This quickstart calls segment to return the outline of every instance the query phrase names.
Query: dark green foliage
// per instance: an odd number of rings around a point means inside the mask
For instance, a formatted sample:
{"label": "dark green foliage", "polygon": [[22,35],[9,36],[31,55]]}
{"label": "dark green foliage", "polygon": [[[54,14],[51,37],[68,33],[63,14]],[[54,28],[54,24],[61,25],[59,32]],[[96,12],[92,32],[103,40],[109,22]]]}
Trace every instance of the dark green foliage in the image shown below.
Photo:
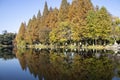
{"label": "dark green foliage", "polygon": [[13,41],[15,38],[16,34],[14,33],[10,33],[6,32],[2,34],[0,34],[0,44],[3,45],[13,45]]}

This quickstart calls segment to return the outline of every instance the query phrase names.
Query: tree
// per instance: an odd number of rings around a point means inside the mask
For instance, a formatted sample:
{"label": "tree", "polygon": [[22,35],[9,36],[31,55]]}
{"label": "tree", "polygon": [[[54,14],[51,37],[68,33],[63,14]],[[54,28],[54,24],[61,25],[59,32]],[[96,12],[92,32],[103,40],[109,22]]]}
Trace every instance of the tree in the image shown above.
{"label": "tree", "polygon": [[[46,1],[45,3],[42,17],[39,9],[38,13],[36,18],[35,14],[32,19],[30,19],[27,26],[25,24],[23,30],[20,29],[18,34],[16,38],[17,40],[15,41],[19,42],[23,41],[28,44],[33,44],[41,42],[44,43],[49,43],[49,39],[51,43],[63,43],[69,41],[77,42],[82,41],[87,44],[89,43],[92,44],[105,44],[111,40],[110,38],[112,38],[115,40],[119,40],[119,36],[118,31],[119,33],[119,28],[117,27],[112,27],[115,26],[119,26],[118,22],[120,21],[118,19],[116,22],[116,20],[112,22],[111,16],[108,12],[105,7],[103,7],[99,9],[98,7],[94,8],[90,0],[73,0],[72,4],[70,4],[66,1],[68,0],[62,0],[61,4],[59,9],[50,7],[48,11],[48,6]],[[108,35],[111,34],[112,36]],[[23,26],[23,25],[24,24],[20,25]]]}
{"label": "tree", "polygon": [[47,14],[48,16],[49,11],[48,10],[48,6],[46,1],[45,4],[43,14],[44,18]]}
{"label": "tree", "polygon": [[58,17],[58,21],[62,21],[61,22],[66,20],[68,18],[67,14],[69,10],[69,5],[67,1],[68,0],[62,0],[62,1],[59,11]]}
{"label": "tree", "polygon": [[26,24],[25,23],[21,23],[21,25],[18,33],[16,37],[16,40],[17,44],[22,46],[25,45],[25,38],[26,28]]}
{"label": "tree", "polygon": [[24,38],[26,30],[26,24],[25,23],[21,23],[21,25],[18,33],[17,38],[21,40],[24,40]]}
{"label": "tree", "polygon": [[80,21],[84,19],[84,21],[86,17],[89,10],[93,10],[93,6],[91,2],[90,1],[90,0],[85,1],[87,0],[73,0],[72,4],[69,9],[68,16],[70,21],[74,22],[72,23],[77,23],[82,22]]}
{"label": "tree", "polygon": [[[98,39],[98,35],[97,37],[98,33],[96,32],[97,26],[97,13],[95,11],[91,10],[92,11],[89,11],[87,18],[87,23],[86,24],[87,28],[87,32],[88,32],[86,37],[91,39],[95,40]],[[93,40],[93,46],[95,43]]]}
{"label": "tree", "polygon": [[26,35],[26,39],[27,43],[32,44],[38,42],[39,42],[39,36],[38,38],[39,34],[39,24],[41,23],[40,20],[42,19],[36,19],[36,17],[34,15],[33,17],[29,22],[27,28]]}
{"label": "tree", "polygon": [[7,30],[5,30],[1,32],[4,34],[7,34]]}
{"label": "tree", "polygon": [[68,22],[61,22],[57,28],[52,29],[52,31],[50,33],[50,41],[53,43],[59,42],[60,43],[61,42],[62,43],[67,41],[69,37],[71,29]]}
{"label": "tree", "polygon": [[111,16],[110,15],[105,7],[102,7],[98,12],[98,18],[97,16],[98,20],[98,21],[96,25],[97,25],[97,27],[98,37],[102,38],[104,43],[105,44],[106,44],[106,40],[110,39],[110,36],[109,36],[111,32],[111,28],[112,24]]}
{"label": "tree", "polygon": [[48,15],[45,19],[45,25],[52,28],[56,27],[58,22],[58,12],[59,12],[57,8],[53,9],[52,11],[50,11]]}
{"label": "tree", "polygon": [[[53,43],[63,43],[69,41],[78,41],[79,39],[79,34],[78,33],[79,29],[77,28],[75,27],[77,26],[75,26],[69,22],[65,21],[67,22],[63,22],[59,23],[59,26],[55,28],[54,27],[50,33],[49,38],[50,36],[50,42]],[[77,31],[76,32],[76,30],[77,30]]]}
{"label": "tree", "polygon": [[37,19],[40,19],[41,17],[41,13],[39,9],[37,16]]}
{"label": "tree", "polygon": [[39,36],[38,37],[41,43],[45,44],[49,43],[49,34],[51,30],[49,27],[45,26],[46,27],[42,27],[39,31]]}
{"label": "tree", "polygon": [[111,25],[112,21],[111,23],[111,17],[107,11],[105,7],[103,7],[99,10],[95,11],[91,11],[88,13],[87,20],[87,30],[88,32],[87,37],[92,38],[94,41],[95,39],[95,43],[93,40],[94,43],[92,44],[97,44],[96,40],[98,39],[102,39],[103,42],[109,39],[110,36],[109,35],[111,32]]}
{"label": "tree", "polygon": [[8,30],[3,31],[6,33],[0,34],[0,45],[13,45],[13,41],[15,38],[16,34],[14,33],[10,33],[6,31]]}
{"label": "tree", "polygon": [[86,21],[87,15],[90,10],[93,10],[93,6],[91,2],[90,1],[90,0],[85,1],[87,0],[73,0],[72,4],[69,9],[68,15],[68,19],[71,23],[75,24],[76,28],[75,29],[77,30],[77,34],[79,34],[78,37],[79,35],[79,39],[76,40],[82,40],[86,38],[87,30],[85,29],[87,29],[86,25]]}
{"label": "tree", "polygon": [[119,29],[120,25],[120,19],[118,17],[114,17],[112,18],[112,22],[111,35],[113,36],[111,36],[115,43],[117,39],[118,41],[119,39],[119,34],[120,32],[119,31],[120,27]]}
{"label": "tree", "polygon": [[3,35],[0,34],[0,44],[2,44],[3,40]]}

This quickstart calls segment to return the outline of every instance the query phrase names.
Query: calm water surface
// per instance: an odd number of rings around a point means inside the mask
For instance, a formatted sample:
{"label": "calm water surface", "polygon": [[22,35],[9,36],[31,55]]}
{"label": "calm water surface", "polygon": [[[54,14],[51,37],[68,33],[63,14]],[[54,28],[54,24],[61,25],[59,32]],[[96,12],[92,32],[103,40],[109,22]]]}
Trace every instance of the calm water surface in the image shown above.
{"label": "calm water surface", "polygon": [[0,52],[0,80],[120,80],[120,53],[119,51],[113,52],[115,51],[99,50],[83,50],[85,49],[77,50],[60,49],[54,50],[15,50],[13,51],[9,49],[1,49]]}

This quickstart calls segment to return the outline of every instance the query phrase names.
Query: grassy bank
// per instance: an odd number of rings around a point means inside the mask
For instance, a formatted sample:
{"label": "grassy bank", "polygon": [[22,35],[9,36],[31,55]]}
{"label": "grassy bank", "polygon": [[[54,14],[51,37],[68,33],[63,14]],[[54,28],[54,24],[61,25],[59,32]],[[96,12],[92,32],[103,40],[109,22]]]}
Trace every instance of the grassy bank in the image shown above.
{"label": "grassy bank", "polygon": [[82,46],[83,47],[72,45],[62,46],[48,45],[44,45],[38,44],[40,45],[29,45],[28,48],[32,48],[45,49],[49,48],[53,49],[57,48],[61,48],[74,49],[84,48],[87,49],[99,49],[97,50],[102,49],[106,49],[106,46],[100,45],[96,45]]}
{"label": "grassy bank", "polygon": [[89,46],[84,46],[81,48],[92,49],[98,49],[96,50],[106,49],[106,46],[100,45],[91,45]]}

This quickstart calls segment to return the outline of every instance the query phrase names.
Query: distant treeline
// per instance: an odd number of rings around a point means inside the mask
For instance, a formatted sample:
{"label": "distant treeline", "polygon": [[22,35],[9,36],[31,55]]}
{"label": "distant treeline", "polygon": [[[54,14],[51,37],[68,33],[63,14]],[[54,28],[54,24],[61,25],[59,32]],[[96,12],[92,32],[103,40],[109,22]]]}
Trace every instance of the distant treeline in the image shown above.
{"label": "distant treeline", "polygon": [[42,16],[40,11],[39,10],[37,16],[34,15],[32,19],[29,20],[28,24],[22,22],[18,33],[15,39],[16,46],[17,45],[22,45],[31,44],[29,45],[41,43],[44,44],[52,43],[53,44],[61,44],[68,43],[68,44],[81,42],[82,44],[93,45],[104,45],[112,43],[115,41],[119,41],[120,39],[120,19],[111,15],[107,10],[105,7],[103,7],[99,8],[98,6],[94,7],[90,0],[73,0],[73,2],[71,4],[66,1],[68,0],[62,0],[61,5],[59,9],[55,8],[53,9],[52,7],[48,8],[46,1],[45,3],[44,10]]}
{"label": "distant treeline", "polygon": [[4,32],[3,30],[3,34],[0,34],[0,46],[4,46],[13,45],[14,40],[16,35],[15,33],[10,33],[5,30]]}

